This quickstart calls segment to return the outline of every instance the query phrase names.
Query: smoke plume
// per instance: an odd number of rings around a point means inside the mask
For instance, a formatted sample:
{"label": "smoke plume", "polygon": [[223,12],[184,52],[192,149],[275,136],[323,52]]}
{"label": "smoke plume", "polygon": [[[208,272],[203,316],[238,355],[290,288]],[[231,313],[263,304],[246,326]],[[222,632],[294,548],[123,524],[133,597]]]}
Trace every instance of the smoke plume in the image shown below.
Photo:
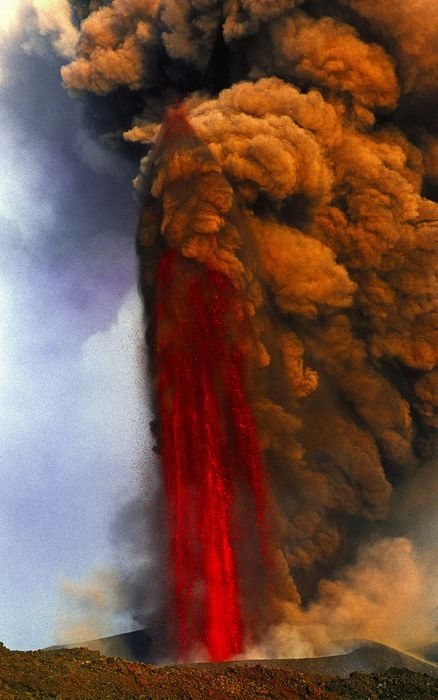
{"label": "smoke plume", "polygon": [[117,573],[109,570],[98,569],[89,576],[87,580],[79,583],[67,579],[63,579],[60,584],[60,590],[63,601],[63,608],[56,622],[56,641],[61,644],[68,640],[72,643],[79,643],[84,641],[107,636],[117,631],[112,627],[114,612],[122,606],[118,598],[119,582]]}
{"label": "smoke plume", "polygon": [[[336,638],[366,636],[403,645],[430,638],[435,627],[429,599],[425,604],[423,575],[430,544],[419,541],[407,514],[421,506],[416,476],[436,453],[438,329],[436,270],[438,206],[435,202],[438,166],[436,125],[431,116],[436,105],[438,28],[436,5],[424,0],[395,4],[377,0],[277,0],[114,0],[109,2],[72,3],[81,22],[74,60],[61,71],[67,89],[116,96],[137,111],[129,128],[120,123],[124,141],[142,144],[145,153],[135,183],[142,206],[138,236],[142,286],[147,308],[151,312],[158,258],[167,246],[182,257],[230,279],[241,297],[251,323],[249,397],[273,491],[272,518],[279,545],[270,563],[275,571],[270,603],[253,625],[258,639],[273,637],[269,652],[281,654],[282,634],[293,627],[298,649],[318,654]],[[436,474],[436,464],[429,462],[428,473]]]}

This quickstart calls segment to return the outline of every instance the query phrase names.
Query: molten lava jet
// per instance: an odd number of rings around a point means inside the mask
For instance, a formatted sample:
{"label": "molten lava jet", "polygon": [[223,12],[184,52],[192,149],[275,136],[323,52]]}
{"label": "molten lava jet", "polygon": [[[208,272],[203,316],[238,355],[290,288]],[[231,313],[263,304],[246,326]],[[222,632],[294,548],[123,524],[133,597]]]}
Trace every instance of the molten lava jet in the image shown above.
{"label": "molten lava jet", "polygon": [[224,660],[243,652],[244,623],[239,593],[239,572],[234,549],[244,525],[238,519],[235,506],[239,486],[243,480],[252,491],[257,523],[262,525],[265,505],[265,481],[257,437],[244,389],[246,355],[245,342],[248,326],[243,304],[232,282],[223,274],[186,259],[172,249],[164,253],[158,267],[156,294],[156,357],[158,376],[158,399],[162,433],[162,459],[168,504],[175,601],[180,658],[186,658],[191,649],[204,645],[211,660]]}
{"label": "molten lava jet", "polygon": [[[241,600],[246,599],[256,570],[262,586],[268,549],[266,477],[256,430],[247,396],[252,376],[254,331],[244,294],[245,280],[234,277],[219,255],[230,249],[234,225],[231,214],[234,196],[217,163],[187,120],[184,108],[171,108],[168,112],[154,151],[151,191],[155,198],[151,214],[146,203],[139,235],[140,248],[143,229],[157,230],[157,219],[163,237],[160,256],[153,270],[151,315],[153,330],[154,373],[160,430],[159,436],[163,478],[167,502],[170,566],[170,595],[179,659],[188,659],[194,654],[206,653],[211,660],[224,660],[242,653],[245,641],[255,638]],[[202,261],[187,254],[195,245],[205,245],[206,239],[209,243]],[[151,262],[148,255],[143,262],[146,266]],[[143,266],[142,281],[147,275]]]}

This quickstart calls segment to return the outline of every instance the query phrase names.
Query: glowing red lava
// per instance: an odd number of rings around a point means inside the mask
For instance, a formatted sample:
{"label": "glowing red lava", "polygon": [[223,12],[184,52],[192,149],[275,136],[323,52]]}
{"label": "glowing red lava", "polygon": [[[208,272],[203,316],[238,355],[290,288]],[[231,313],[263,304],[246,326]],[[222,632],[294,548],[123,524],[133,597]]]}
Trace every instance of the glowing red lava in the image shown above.
{"label": "glowing red lava", "polygon": [[235,549],[245,525],[241,509],[236,508],[238,490],[244,485],[251,497],[255,526],[261,530],[266,504],[266,484],[257,436],[244,388],[244,378],[247,355],[249,327],[238,291],[228,277],[169,250],[164,253],[157,270],[155,318],[158,405],[161,425],[161,456],[167,498],[171,564],[178,637],[179,656],[182,661],[196,650],[205,649],[212,660],[225,660],[242,652],[245,633],[239,586],[241,574]]}

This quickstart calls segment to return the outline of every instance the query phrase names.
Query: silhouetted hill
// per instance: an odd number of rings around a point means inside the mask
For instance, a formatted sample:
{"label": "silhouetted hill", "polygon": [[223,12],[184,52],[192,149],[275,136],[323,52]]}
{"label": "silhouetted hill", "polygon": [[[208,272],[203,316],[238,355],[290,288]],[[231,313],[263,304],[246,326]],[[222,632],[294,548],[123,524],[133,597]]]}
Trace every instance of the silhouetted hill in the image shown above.
{"label": "silhouetted hill", "polygon": [[438,642],[434,642],[427,645],[422,646],[411,650],[412,653],[422,657],[427,660],[431,662],[438,663]]}
{"label": "silhouetted hill", "polygon": [[[421,673],[427,673],[438,676],[438,665],[431,660],[410,654],[385,645],[367,640],[349,640],[343,643],[344,648],[351,648],[347,653],[322,657],[294,659],[263,659],[228,662],[234,666],[247,665],[252,666],[260,664],[268,668],[286,668],[304,673],[343,676],[348,676],[351,672],[379,673],[391,668],[404,668]],[[145,629],[131,632],[66,646],[64,648],[84,647],[97,651],[106,656],[118,656],[127,660],[138,661],[145,663],[158,663],[164,660],[164,640],[155,639]],[[215,668],[219,665],[212,663],[199,663],[190,665],[199,668]]]}
{"label": "silhouetted hill", "polygon": [[163,654],[164,640],[158,639],[154,636],[144,629],[134,631],[74,644],[68,644],[51,647],[49,649],[74,648],[83,647],[92,650],[98,651],[105,656],[109,656],[120,657],[127,660],[138,661],[144,663],[156,663],[163,658]]}

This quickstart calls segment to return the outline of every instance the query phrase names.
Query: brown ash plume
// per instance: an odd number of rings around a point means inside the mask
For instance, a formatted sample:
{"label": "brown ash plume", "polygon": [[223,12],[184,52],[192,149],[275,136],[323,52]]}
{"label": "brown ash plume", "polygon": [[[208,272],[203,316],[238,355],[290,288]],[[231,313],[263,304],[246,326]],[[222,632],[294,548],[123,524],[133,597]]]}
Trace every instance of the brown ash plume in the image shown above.
{"label": "brown ash plume", "polygon": [[[431,2],[412,0],[401,5],[357,0],[335,2],[172,0],[116,0],[91,12],[83,21],[75,59],[62,72],[68,89],[105,94],[125,88],[142,106],[123,138],[144,145],[146,153],[135,185],[149,194],[140,219],[139,237],[145,288],[152,289],[155,263],[165,241],[193,260],[228,275],[241,290],[252,320],[254,365],[251,399],[272,481],[280,543],[277,559],[278,591],[264,624],[313,624],[317,618],[336,633],[373,634],[362,612],[351,627],[333,622],[333,610],[352,610],[364,587],[383,571],[382,586],[392,584],[385,557],[394,552],[393,566],[413,574],[416,555],[404,539],[384,540],[361,553],[356,575],[351,568],[361,543],[387,537],[416,536],[397,515],[402,491],[404,504],[417,490],[412,486],[424,462],[436,456],[438,328],[437,285],[438,207],[431,197],[436,191],[437,135],[430,113],[436,103],[436,8]],[[158,113],[178,94],[196,138],[181,152],[160,146]],[[411,640],[403,626],[387,635],[401,643]],[[421,627],[423,638],[430,634],[434,622]],[[400,592],[400,601],[412,600],[407,593]],[[383,640],[384,624],[374,633]]]}

